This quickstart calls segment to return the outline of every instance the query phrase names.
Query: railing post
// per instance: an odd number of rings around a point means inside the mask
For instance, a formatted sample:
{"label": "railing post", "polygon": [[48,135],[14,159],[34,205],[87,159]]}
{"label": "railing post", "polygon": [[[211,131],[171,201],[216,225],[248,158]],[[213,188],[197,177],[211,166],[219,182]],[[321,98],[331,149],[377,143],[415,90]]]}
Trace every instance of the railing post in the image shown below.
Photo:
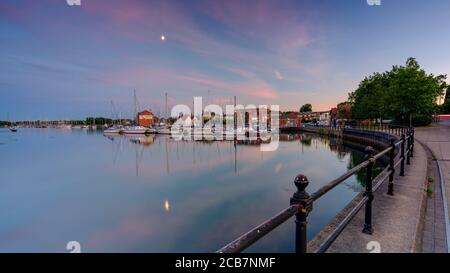
{"label": "railing post", "polygon": [[388,190],[387,194],[393,196],[394,194],[394,185],[393,183],[395,171],[394,163],[395,155],[395,140],[392,138],[391,137],[390,144],[391,148],[390,155],[389,168],[390,172],[389,179]]}
{"label": "railing post", "polygon": [[362,232],[367,234],[371,234],[373,233],[372,222],[372,203],[374,196],[373,197],[372,182],[372,171],[375,161],[373,157],[374,153],[374,149],[370,146],[366,147],[365,151],[367,155],[366,156],[370,162],[368,166],[367,165],[366,176],[366,187],[364,195],[368,197],[368,200],[365,205],[365,220],[364,227],[362,231]]}
{"label": "railing post", "polygon": [[408,136],[407,143],[407,149],[406,158],[407,156],[406,163],[408,165],[410,165],[410,156],[411,140],[411,134],[408,128],[407,135]]}
{"label": "railing post", "polygon": [[405,137],[404,133],[401,137],[401,142],[402,140],[401,147],[401,157],[400,172],[399,176],[405,176],[404,172],[405,160]]}
{"label": "railing post", "polygon": [[293,196],[290,201],[290,205],[299,204],[299,211],[295,214],[296,218],[296,234],[295,247],[296,253],[307,253],[307,217],[309,213],[312,209],[312,203],[310,199],[310,195],[305,190],[309,183],[308,178],[301,174],[300,174],[295,177],[294,183],[297,188],[297,192]]}
{"label": "railing post", "polygon": [[410,157],[414,157],[414,144],[415,140],[414,138],[415,134],[415,130],[414,127],[411,127],[411,150]]}

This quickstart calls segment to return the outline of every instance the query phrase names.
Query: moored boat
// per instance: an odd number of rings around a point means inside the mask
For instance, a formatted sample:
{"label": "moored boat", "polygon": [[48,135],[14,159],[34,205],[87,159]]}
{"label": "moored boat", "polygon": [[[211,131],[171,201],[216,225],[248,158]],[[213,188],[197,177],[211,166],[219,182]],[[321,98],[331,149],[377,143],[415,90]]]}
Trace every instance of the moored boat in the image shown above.
{"label": "moored boat", "polygon": [[113,127],[109,127],[103,131],[105,135],[106,134],[119,134],[123,132],[124,130],[123,128],[115,126],[111,126]]}
{"label": "moored boat", "polygon": [[214,140],[215,138],[212,128],[208,127],[204,127],[202,128],[194,128],[192,131],[193,136],[194,140]]}
{"label": "moored boat", "polygon": [[123,132],[125,134],[147,134],[154,133],[155,131],[154,129],[141,126],[131,126],[123,128]]}
{"label": "moored boat", "polygon": [[156,132],[159,134],[171,134],[171,129],[168,127],[158,127],[157,129],[156,127]]}

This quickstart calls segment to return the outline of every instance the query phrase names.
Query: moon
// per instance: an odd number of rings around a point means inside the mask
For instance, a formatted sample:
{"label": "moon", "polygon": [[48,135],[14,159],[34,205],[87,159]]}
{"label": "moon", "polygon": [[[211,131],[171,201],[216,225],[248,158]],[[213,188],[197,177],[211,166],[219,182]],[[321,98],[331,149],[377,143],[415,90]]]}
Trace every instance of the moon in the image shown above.
{"label": "moon", "polygon": [[160,39],[162,40],[160,41],[165,41],[165,39],[166,39],[164,35],[161,35]]}

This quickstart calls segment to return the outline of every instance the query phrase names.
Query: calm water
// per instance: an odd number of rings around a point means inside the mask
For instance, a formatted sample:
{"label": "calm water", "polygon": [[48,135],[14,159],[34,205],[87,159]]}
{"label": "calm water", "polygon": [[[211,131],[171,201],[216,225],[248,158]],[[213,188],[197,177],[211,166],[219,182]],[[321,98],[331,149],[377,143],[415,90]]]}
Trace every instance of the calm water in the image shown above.
{"label": "calm water", "polygon": [[[258,146],[234,145],[228,142],[201,143],[197,142],[177,142],[164,135],[141,139],[139,144],[135,138],[120,136],[107,138],[100,133],[81,130],[47,129],[21,129],[15,134],[0,128],[0,252],[22,251],[43,252],[66,252],[66,244],[70,241],[79,241],[83,252],[213,252],[243,233],[288,206],[290,198],[295,190],[293,179],[297,173],[303,173],[310,178],[309,192],[314,191],[361,160],[362,154],[337,144],[335,140],[329,140],[310,135],[284,136],[277,152],[261,153]],[[309,237],[313,236],[363,188],[354,176],[316,203],[309,221]],[[250,248],[248,252],[292,252],[294,248],[294,220],[292,219]]]}

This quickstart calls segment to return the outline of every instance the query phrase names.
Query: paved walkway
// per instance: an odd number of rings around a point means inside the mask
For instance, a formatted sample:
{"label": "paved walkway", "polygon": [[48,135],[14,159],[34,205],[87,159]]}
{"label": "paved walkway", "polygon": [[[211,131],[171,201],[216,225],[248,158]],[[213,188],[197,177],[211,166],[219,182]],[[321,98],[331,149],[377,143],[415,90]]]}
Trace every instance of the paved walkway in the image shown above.
{"label": "paved walkway", "polygon": [[[411,160],[411,165],[406,165],[404,177],[398,176],[399,171],[397,167],[394,183],[394,196],[387,195],[387,181],[374,193],[373,210],[373,223],[374,233],[370,235],[362,233],[364,218],[364,207],[360,211],[344,230],[327,252],[352,253],[366,253],[376,250],[377,244],[381,253],[390,253],[420,252],[421,234],[426,203],[425,185],[427,174],[427,159],[426,152],[420,143],[416,143],[414,156]],[[312,251],[317,247],[316,243],[326,236],[326,228],[311,243],[309,246]]]}
{"label": "paved walkway", "polygon": [[[428,201],[425,225],[423,236],[423,252],[448,252],[448,242],[450,238],[450,228],[448,224],[449,215],[444,212],[445,203],[450,199],[450,120],[445,120],[438,124],[434,124],[430,127],[416,128],[416,139],[422,142],[430,149],[434,156],[435,161],[433,161],[431,173],[435,181],[431,184],[434,189],[432,197]],[[440,172],[441,172],[444,179],[444,187],[442,190],[440,183]],[[446,201],[441,198],[444,190]],[[439,172],[438,165],[442,168]]]}

